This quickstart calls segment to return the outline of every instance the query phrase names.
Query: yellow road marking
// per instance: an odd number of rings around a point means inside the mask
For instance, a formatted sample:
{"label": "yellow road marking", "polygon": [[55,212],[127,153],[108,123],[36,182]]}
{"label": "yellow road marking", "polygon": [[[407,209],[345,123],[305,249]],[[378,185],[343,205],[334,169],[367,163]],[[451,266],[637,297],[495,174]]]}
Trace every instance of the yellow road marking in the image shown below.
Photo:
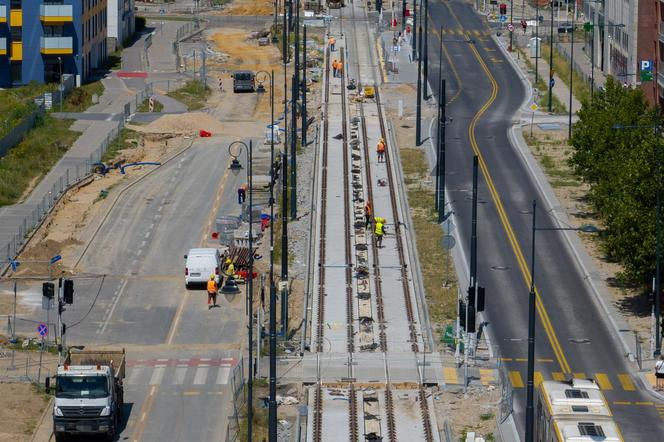
{"label": "yellow road marking", "polygon": [[654,387],[656,386],[656,378],[654,374],[655,373],[649,372],[644,374],[646,375],[645,376],[650,385]]}
{"label": "yellow road marking", "polygon": [[537,358],[536,360],[539,362],[552,363],[555,361],[551,358]]}
{"label": "yellow road marking", "polygon": [[200,395],[200,391],[185,391],[181,394],[184,396],[191,396]]}
{"label": "yellow road marking", "polygon": [[539,386],[543,381],[543,377],[541,372],[539,371],[535,371],[534,374],[534,384],[535,388],[538,388]]}
{"label": "yellow road marking", "polygon": [[529,360],[526,358],[516,358],[515,361],[518,362],[526,362]]}
{"label": "yellow road marking", "polygon": [[631,405],[631,402],[629,401],[614,401],[613,404],[616,405]]}
{"label": "yellow road marking", "polygon": [[143,404],[140,411],[139,410],[140,419],[132,435],[132,440],[135,442],[141,440],[145,427],[147,420],[146,420],[155,398],[156,385],[151,385],[146,401]]}
{"label": "yellow road marking", "polygon": [[503,361],[510,362],[512,361],[512,358],[498,358],[499,361]]}
{"label": "yellow road marking", "polygon": [[487,385],[492,381],[494,380],[493,370],[489,369],[480,369],[480,380],[483,385]]}
{"label": "yellow road marking", "polygon": [[585,375],[585,373],[579,372],[575,373],[573,373],[573,377],[576,379],[587,379]]}
{"label": "yellow road marking", "polygon": [[454,367],[443,367],[443,377],[446,384],[458,384],[457,371]]}
{"label": "yellow road marking", "polygon": [[631,378],[628,374],[619,374],[618,377],[620,382],[622,386],[625,391],[633,391],[636,389],[634,384]]}
{"label": "yellow road marking", "polygon": [[566,379],[564,373],[560,372],[553,372],[552,374],[552,378],[556,381],[565,381]]}
{"label": "yellow road marking", "polygon": [[654,404],[653,402],[649,401],[645,401],[641,402],[635,402],[635,405],[646,406],[653,406]]}
{"label": "yellow road marking", "polygon": [[602,390],[613,390],[613,387],[607,375],[602,373],[596,373],[595,376],[596,379],[598,384]]}
{"label": "yellow road marking", "polygon": [[524,384],[521,375],[519,371],[509,371],[509,377],[513,388],[524,388]]}

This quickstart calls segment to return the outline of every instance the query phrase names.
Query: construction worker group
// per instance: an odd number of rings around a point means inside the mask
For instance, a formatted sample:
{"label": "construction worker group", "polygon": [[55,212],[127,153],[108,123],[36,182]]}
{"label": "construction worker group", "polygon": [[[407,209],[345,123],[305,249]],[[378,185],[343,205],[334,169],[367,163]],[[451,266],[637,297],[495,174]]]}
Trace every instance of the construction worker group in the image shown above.
{"label": "construction worker group", "polygon": [[343,75],[343,63],[339,61],[335,58],[332,63],[333,77],[337,77],[341,78]]}
{"label": "construction worker group", "polygon": [[[217,303],[217,297],[219,288],[223,283],[223,276],[219,277],[221,278],[218,285],[214,274],[213,273],[207,283],[208,305],[208,309],[215,307],[220,307]],[[224,264],[225,268],[223,272],[226,276],[227,280],[231,281],[235,276],[235,267],[231,259],[227,258]]]}

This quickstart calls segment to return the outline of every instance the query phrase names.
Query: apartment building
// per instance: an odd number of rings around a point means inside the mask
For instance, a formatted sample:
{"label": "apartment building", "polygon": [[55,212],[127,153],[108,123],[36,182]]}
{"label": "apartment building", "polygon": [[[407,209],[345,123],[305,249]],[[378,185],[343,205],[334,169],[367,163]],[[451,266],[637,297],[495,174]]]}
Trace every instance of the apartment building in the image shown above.
{"label": "apartment building", "polygon": [[107,0],[0,0],[0,87],[8,87],[26,84],[31,81],[44,82],[58,81],[61,73],[75,75],[77,86],[87,81],[92,71],[105,63],[107,56],[106,40],[107,36]]}
{"label": "apartment building", "polygon": [[124,46],[125,42],[134,34],[135,26],[135,11],[134,0],[107,0],[108,4],[108,43],[109,51],[114,51],[119,48]]}
{"label": "apartment building", "polygon": [[[639,0],[638,20],[639,22],[639,32],[637,49],[639,64],[636,69],[639,71],[650,63],[653,81],[643,81],[640,85],[650,103],[664,106],[664,0]],[[642,62],[646,63],[642,67]]]}

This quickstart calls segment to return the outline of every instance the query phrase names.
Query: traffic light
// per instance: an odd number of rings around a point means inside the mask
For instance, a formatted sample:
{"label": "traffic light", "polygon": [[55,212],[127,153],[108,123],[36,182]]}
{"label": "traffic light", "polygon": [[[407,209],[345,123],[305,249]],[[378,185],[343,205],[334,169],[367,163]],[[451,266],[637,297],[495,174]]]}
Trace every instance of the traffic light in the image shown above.
{"label": "traffic light", "polygon": [[499,6],[500,15],[507,15],[507,5],[505,3],[501,3]]}
{"label": "traffic light", "polygon": [[376,11],[380,13],[382,10],[382,0],[376,0]]}
{"label": "traffic light", "polygon": [[467,291],[468,297],[468,303],[469,305],[474,307],[475,305],[475,294],[474,287],[472,286],[470,286]]}
{"label": "traffic light", "polygon": [[477,312],[483,312],[485,308],[485,288],[480,286],[478,286],[477,291]]}
{"label": "traffic light", "polygon": [[585,22],[583,26],[584,32],[592,32],[594,27],[594,25],[593,24],[589,22]]}
{"label": "traffic light", "polygon": [[[463,301],[459,301],[459,314],[460,316],[459,321],[461,328],[469,333],[475,333],[475,308],[471,305],[467,306]],[[466,327],[466,306],[468,309],[467,315],[468,327]]]}
{"label": "traffic light", "polygon": [[45,282],[42,287],[42,291],[43,297],[50,298],[48,299],[52,299],[54,298],[55,288],[54,284],[50,282]]}
{"label": "traffic light", "polygon": [[65,335],[66,334],[66,330],[67,328],[66,324],[63,323],[62,326],[61,331],[61,335]]}
{"label": "traffic light", "polygon": [[64,282],[64,288],[63,299],[64,303],[69,304],[73,304],[74,283],[73,280],[69,279],[65,279]]}
{"label": "traffic light", "polygon": [[62,314],[65,310],[65,304],[60,302],[58,304],[58,311],[59,315],[63,315]]}

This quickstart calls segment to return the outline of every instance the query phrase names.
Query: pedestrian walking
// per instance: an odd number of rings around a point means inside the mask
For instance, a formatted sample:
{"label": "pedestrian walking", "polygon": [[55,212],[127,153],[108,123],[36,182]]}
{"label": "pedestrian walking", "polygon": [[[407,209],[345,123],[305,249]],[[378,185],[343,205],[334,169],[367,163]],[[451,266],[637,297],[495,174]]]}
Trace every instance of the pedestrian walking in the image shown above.
{"label": "pedestrian walking", "polygon": [[210,279],[207,284],[208,302],[208,309],[212,308],[217,306],[217,298],[218,288],[217,284],[215,280],[215,275],[210,275]]}
{"label": "pedestrian walking", "polygon": [[241,185],[238,189],[238,204],[242,204],[245,202],[246,198],[246,190],[245,185]]}
{"label": "pedestrian walking", "polygon": [[664,390],[664,355],[660,355],[659,360],[656,361],[655,366],[656,388],[656,390]]}
{"label": "pedestrian walking", "polygon": [[333,78],[334,76],[336,79],[337,74],[338,62],[335,57],[332,63],[333,74]]}
{"label": "pedestrian walking", "polygon": [[378,248],[382,248],[382,240],[384,235],[386,231],[384,224],[384,220],[381,218],[376,218],[374,233],[375,233],[377,246]]}
{"label": "pedestrian walking", "polygon": [[335,51],[335,47],[336,41],[334,37],[332,36],[330,36],[329,41],[330,50],[333,52]]}
{"label": "pedestrian walking", "polygon": [[370,200],[366,202],[364,209],[365,223],[365,229],[369,228],[371,224],[372,209]]}
{"label": "pedestrian walking", "polygon": [[339,61],[337,67],[337,76],[340,78],[344,77],[343,76],[343,62]]}
{"label": "pedestrian walking", "polygon": [[385,142],[383,138],[380,138],[379,142],[378,142],[376,150],[377,152],[378,162],[384,162],[385,146]]}

